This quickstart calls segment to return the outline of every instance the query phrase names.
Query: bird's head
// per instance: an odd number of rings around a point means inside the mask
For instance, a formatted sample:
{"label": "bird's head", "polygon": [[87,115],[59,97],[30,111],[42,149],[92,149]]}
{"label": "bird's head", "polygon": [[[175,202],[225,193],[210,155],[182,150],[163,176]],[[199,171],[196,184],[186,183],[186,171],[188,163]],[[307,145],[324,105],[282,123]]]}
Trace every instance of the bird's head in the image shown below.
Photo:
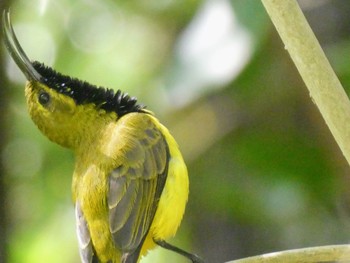
{"label": "bird's head", "polygon": [[107,122],[116,120],[127,113],[144,111],[144,106],[137,104],[136,98],[130,97],[119,90],[115,93],[113,90],[95,86],[83,81],[64,75],[37,61],[31,62],[20,45],[12,27],[9,12],[5,10],[3,14],[3,31],[5,44],[11,56],[27,79],[25,90],[25,94],[29,112],[31,117],[40,130],[51,140],[65,147],[74,148],[85,138],[94,135],[90,133],[100,130],[100,126]]}

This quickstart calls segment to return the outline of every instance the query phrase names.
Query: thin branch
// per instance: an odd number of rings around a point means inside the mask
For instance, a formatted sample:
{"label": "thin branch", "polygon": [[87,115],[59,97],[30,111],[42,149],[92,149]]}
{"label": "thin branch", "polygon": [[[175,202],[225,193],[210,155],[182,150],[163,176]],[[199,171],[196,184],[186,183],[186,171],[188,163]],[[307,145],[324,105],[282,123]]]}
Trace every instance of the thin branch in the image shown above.
{"label": "thin branch", "polygon": [[292,263],[301,262],[305,263],[318,262],[350,262],[350,245],[335,245],[333,246],[326,246],[307,248],[291,250],[284,251],[280,252],[276,252],[248,258],[226,262],[229,263],[280,263],[280,262],[287,263]]}
{"label": "thin branch", "polygon": [[350,162],[350,104],[347,96],[325,55],[308,23],[305,18],[296,0],[262,0],[263,3],[285,46],[310,92],[310,96],[319,109],[340,148],[349,164]]}

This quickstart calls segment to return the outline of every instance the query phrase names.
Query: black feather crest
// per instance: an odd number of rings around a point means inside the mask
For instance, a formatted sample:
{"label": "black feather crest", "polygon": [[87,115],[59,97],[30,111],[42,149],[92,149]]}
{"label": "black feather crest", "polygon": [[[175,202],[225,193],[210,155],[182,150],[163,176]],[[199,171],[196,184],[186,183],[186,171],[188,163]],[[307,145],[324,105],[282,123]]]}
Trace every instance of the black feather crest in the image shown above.
{"label": "black feather crest", "polygon": [[123,93],[118,89],[116,93],[111,89],[96,86],[84,81],[64,75],[41,63],[36,61],[32,63],[32,64],[35,69],[42,77],[42,83],[62,94],[66,95],[74,99],[77,104],[86,104],[91,103],[95,104],[97,108],[101,108],[108,112],[116,112],[119,117],[131,112],[142,112],[146,107],[137,103],[137,99],[134,97],[130,97],[127,93]]}

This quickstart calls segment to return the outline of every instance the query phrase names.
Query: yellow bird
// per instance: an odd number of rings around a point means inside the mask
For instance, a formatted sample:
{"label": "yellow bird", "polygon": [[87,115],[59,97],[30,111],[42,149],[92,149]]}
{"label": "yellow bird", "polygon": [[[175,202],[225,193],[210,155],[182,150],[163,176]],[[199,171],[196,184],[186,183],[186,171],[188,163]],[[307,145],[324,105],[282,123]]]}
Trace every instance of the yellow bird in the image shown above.
{"label": "yellow bird", "polygon": [[75,166],[72,183],[73,200],[75,205],[76,227],[81,261],[85,263],[90,262],[126,263],[139,262],[140,258],[157,245],[184,255],[194,262],[203,262],[197,256],[184,251],[165,242],[166,239],[175,235],[183,216],[188,197],[189,185],[187,169],[176,142],[166,127],[161,124],[151,111],[139,104],[135,98],[121,92],[95,86],[83,81],[61,74],[39,62],[31,62],[26,55],[19,43],[12,28],[9,11],[3,12],[3,29],[5,44],[12,57],[28,80],[25,87],[25,96],[31,118],[44,135],[57,144],[73,150],[75,155]]}

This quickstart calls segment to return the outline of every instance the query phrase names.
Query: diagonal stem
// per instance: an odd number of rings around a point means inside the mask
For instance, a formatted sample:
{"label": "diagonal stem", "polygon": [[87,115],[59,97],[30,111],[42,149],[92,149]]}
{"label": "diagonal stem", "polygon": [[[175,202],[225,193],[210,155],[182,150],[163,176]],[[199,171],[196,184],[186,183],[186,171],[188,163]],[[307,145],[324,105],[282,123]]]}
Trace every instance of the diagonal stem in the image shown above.
{"label": "diagonal stem", "polygon": [[330,130],[348,162],[350,165],[350,103],[348,98],[338,79],[328,61],[313,32],[305,18],[296,0],[261,0],[264,5],[284,44],[307,87],[310,93],[311,98],[319,109]]}

